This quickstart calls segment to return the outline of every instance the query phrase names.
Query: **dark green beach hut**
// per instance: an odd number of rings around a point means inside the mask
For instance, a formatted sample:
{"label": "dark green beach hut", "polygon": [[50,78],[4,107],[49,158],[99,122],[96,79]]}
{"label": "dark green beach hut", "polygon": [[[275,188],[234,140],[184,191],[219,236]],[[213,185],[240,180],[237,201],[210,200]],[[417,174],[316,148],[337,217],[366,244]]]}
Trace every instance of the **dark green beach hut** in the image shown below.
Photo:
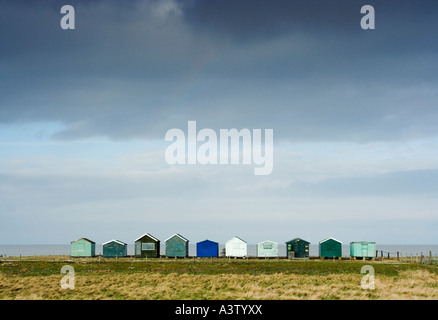
{"label": "dark green beach hut", "polygon": [[288,259],[299,258],[308,258],[309,256],[309,246],[310,242],[304,240],[299,238],[296,238],[286,242],[287,257]]}
{"label": "dark green beach hut", "polygon": [[127,255],[127,244],[119,240],[114,239],[109,241],[102,244],[103,248],[103,254],[102,252],[103,257],[126,257]]}
{"label": "dark green beach hut", "polygon": [[323,258],[337,258],[342,257],[342,242],[331,237],[329,237],[319,242],[319,249],[320,257]]}
{"label": "dark green beach hut", "polygon": [[147,258],[156,258],[160,256],[160,242],[158,239],[147,233],[140,237],[135,240],[135,255],[136,257]]}
{"label": "dark green beach hut", "polygon": [[175,234],[165,240],[166,250],[166,257],[188,257],[189,244],[189,240],[185,238],[179,234]]}

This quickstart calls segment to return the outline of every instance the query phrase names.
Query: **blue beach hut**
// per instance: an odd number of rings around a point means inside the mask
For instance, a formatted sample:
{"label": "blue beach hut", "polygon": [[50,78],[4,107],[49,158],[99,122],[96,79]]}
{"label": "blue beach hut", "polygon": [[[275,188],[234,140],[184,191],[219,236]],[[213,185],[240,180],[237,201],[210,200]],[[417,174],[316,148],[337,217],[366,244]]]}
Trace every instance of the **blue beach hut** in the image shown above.
{"label": "blue beach hut", "polygon": [[219,253],[219,244],[216,242],[208,240],[203,240],[205,241],[198,242],[196,247],[197,249],[197,257],[218,257]]}

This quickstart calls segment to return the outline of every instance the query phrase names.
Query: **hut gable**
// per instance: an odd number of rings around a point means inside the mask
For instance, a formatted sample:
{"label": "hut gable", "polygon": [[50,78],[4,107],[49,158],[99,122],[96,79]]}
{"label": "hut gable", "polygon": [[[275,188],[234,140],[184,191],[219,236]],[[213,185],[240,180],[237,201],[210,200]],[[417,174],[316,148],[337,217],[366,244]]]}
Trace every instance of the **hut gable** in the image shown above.
{"label": "hut gable", "polygon": [[294,239],[287,241],[286,244],[290,243],[294,243],[299,241],[310,244],[310,242],[300,238],[294,238]]}
{"label": "hut gable", "polygon": [[83,237],[76,240],[70,242],[73,243],[77,242],[81,240],[83,240],[90,243],[95,244],[95,242],[89,239]]}
{"label": "hut gable", "polygon": [[328,237],[328,238],[322,240],[318,243],[322,243],[325,242],[329,240],[333,240],[337,242],[342,243],[341,241],[336,239],[332,237]]}
{"label": "hut gable", "polygon": [[235,236],[231,239],[229,240],[237,239],[242,242],[246,244],[247,242],[241,238],[237,236]]}
{"label": "hut gable", "polygon": [[146,233],[144,234],[135,240],[136,241],[140,241],[144,239],[151,239],[155,241],[155,242],[159,242],[159,240],[153,236],[148,233]]}
{"label": "hut gable", "polygon": [[173,235],[165,240],[165,242],[166,242],[174,237],[178,237],[180,239],[182,239],[180,240],[184,242],[188,242],[190,241],[181,235],[177,233]]}
{"label": "hut gable", "polygon": [[111,240],[106,242],[101,245],[105,245],[113,242],[117,243],[121,245],[127,245],[127,244],[119,240],[113,239]]}

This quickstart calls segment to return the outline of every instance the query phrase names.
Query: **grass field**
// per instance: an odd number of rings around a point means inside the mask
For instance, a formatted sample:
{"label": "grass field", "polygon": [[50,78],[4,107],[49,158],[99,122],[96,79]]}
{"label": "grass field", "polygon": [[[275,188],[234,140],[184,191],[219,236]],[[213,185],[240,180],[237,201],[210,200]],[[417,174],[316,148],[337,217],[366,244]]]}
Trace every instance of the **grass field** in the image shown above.
{"label": "grass field", "polygon": [[[150,300],[187,299],[221,299],[265,299],[270,300],[301,299],[438,299],[438,266],[392,261],[372,261],[290,260],[224,259],[159,259],[151,260],[127,258],[119,259],[84,258],[78,259],[59,257],[32,257],[17,259],[0,260],[0,299],[146,299]],[[75,289],[62,289],[60,283],[63,276],[60,272],[63,265],[73,266],[75,273]],[[363,275],[360,268],[365,265],[371,265],[375,272],[375,289],[361,289],[361,282]]]}

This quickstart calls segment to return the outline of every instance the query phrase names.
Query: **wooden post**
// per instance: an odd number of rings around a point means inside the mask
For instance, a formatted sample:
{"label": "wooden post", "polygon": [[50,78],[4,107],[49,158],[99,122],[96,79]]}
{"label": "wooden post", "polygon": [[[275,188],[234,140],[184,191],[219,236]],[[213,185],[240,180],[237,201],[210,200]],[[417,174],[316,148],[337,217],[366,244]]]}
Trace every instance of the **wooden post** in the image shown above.
{"label": "wooden post", "polygon": [[387,257],[388,255],[388,259],[390,259],[390,254],[389,251]]}
{"label": "wooden post", "polygon": [[397,261],[399,261],[399,252],[397,252]]}
{"label": "wooden post", "polygon": [[383,260],[383,250],[381,250],[381,257]]}

